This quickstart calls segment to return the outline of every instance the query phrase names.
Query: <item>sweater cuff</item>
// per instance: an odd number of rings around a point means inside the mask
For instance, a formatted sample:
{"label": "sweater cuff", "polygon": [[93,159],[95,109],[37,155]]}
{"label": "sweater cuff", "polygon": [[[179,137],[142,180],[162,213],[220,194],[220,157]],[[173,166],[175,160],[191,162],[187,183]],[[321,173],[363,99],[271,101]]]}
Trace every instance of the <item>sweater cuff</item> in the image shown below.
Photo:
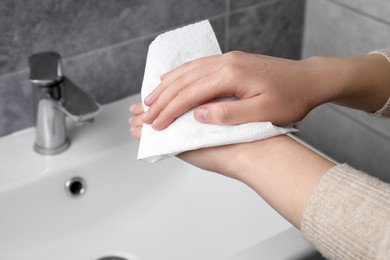
{"label": "sweater cuff", "polygon": [[302,217],[301,230],[306,239],[316,246],[319,251],[327,258],[332,259],[390,259],[390,185],[355,169],[345,164],[341,164],[334,167],[327,172],[321,179],[319,183],[315,188],[307,204]]}
{"label": "sweater cuff", "polygon": [[[375,116],[384,117],[390,117],[390,96],[389,98],[385,105],[379,110],[373,113]],[[369,51],[368,55],[373,54],[378,54],[384,56],[389,62],[390,64],[390,48],[386,49],[375,50],[370,52]]]}
{"label": "sweater cuff", "polygon": [[390,98],[389,98],[384,106],[379,110],[375,112],[374,113],[375,116],[384,117],[390,117]]}
{"label": "sweater cuff", "polygon": [[381,49],[372,51],[368,53],[368,55],[373,54],[379,54],[383,56],[390,62],[390,48],[385,48],[387,49]]}

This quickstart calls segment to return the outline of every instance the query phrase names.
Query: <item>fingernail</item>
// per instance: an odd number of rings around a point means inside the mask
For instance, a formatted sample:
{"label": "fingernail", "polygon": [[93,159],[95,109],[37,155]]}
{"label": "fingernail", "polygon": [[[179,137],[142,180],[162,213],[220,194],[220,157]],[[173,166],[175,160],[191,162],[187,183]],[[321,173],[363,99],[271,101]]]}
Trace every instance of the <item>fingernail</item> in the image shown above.
{"label": "fingernail", "polygon": [[163,78],[167,78],[165,77],[169,74],[167,73],[165,73],[161,75],[160,78],[161,81],[165,79]]}
{"label": "fingernail", "polygon": [[132,104],[129,108],[130,112],[133,112],[135,108],[135,104]]}
{"label": "fingernail", "polygon": [[161,122],[162,121],[158,118],[157,118],[153,121],[152,126],[152,128],[156,130],[159,129],[160,126],[159,125]]}
{"label": "fingernail", "polygon": [[145,112],[144,115],[143,114],[141,118],[144,123],[147,119],[148,117],[148,112]]}
{"label": "fingernail", "polygon": [[145,99],[145,101],[146,103],[151,101],[153,97],[153,93],[149,94]]}
{"label": "fingernail", "polygon": [[208,109],[204,107],[199,107],[201,108],[196,109],[197,119],[201,122],[205,122],[205,123],[209,122],[208,117]]}

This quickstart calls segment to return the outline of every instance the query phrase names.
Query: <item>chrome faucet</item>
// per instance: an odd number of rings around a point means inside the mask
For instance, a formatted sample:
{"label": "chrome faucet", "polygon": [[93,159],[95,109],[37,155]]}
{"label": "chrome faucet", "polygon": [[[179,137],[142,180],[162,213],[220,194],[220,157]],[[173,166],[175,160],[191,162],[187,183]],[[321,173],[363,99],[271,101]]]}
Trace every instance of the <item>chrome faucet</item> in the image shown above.
{"label": "chrome faucet", "polygon": [[66,125],[65,116],[67,115],[77,123],[81,124],[92,122],[100,109],[100,105],[72,82],[64,75],[60,55],[54,52],[40,52],[29,57],[30,75],[30,81],[32,85],[33,109],[35,118],[36,132],[36,138],[34,146],[34,150],[39,153],[45,155],[51,155],[60,153],[69,147],[70,141],[66,133]]}

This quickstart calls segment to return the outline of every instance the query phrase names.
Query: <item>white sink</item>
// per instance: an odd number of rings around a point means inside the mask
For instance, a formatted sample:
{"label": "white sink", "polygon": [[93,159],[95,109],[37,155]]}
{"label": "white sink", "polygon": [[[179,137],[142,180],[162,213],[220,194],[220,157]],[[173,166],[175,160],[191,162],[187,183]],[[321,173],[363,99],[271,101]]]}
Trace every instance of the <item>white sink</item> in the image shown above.
{"label": "white sink", "polygon": [[[0,260],[11,260],[37,259],[92,260],[107,256],[120,256],[131,260],[178,259],[245,259],[246,252],[257,248],[258,259],[278,259],[310,254],[315,251],[292,228],[290,224],[280,216],[253,191],[240,182],[193,167],[175,158],[153,164],[136,161],[138,142],[129,136],[127,123],[129,105],[139,100],[138,95],[104,106],[93,124],[80,128],[70,125],[69,135],[72,141],[71,147],[60,155],[45,157],[33,152],[34,128],[28,129],[0,139]],[[65,181],[76,176],[84,178],[86,185],[85,194],[72,198],[65,190]],[[285,233],[283,243],[274,243],[276,248],[260,249]]]}

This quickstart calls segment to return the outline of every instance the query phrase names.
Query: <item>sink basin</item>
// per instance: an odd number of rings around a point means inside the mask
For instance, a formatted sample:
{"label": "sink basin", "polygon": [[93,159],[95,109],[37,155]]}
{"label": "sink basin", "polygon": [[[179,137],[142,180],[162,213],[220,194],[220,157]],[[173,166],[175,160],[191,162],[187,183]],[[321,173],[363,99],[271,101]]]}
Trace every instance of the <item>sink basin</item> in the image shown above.
{"label": "sink basin", "polygon": [[[139,100],[139,94],[107,105],[105,105],[93,124],[76,129],[69,121],[69,135],[72,142],[71,147],[62,154],[48,157],[36,154],[33,150],[34,128],[27,129],[0,139],[0,248],[0,259],[14,260],[37,259],[91,260],[111,256],[134,260],[155,259],[245,259],[246,251],[255,251],[259,258],[277,259],[312,254],[314,250],[287,221],[280,216],[253,191],[238,181],[198,169],[175,158],[152,164],[136,160],[138,141],[129,137],[127,121],[129,105]],[[69,187],[74,195],[64,186],[72,177],[78,177],[80,181]],[[269,245],[273,241],[274,248],[261,249],[263,245]]]}

